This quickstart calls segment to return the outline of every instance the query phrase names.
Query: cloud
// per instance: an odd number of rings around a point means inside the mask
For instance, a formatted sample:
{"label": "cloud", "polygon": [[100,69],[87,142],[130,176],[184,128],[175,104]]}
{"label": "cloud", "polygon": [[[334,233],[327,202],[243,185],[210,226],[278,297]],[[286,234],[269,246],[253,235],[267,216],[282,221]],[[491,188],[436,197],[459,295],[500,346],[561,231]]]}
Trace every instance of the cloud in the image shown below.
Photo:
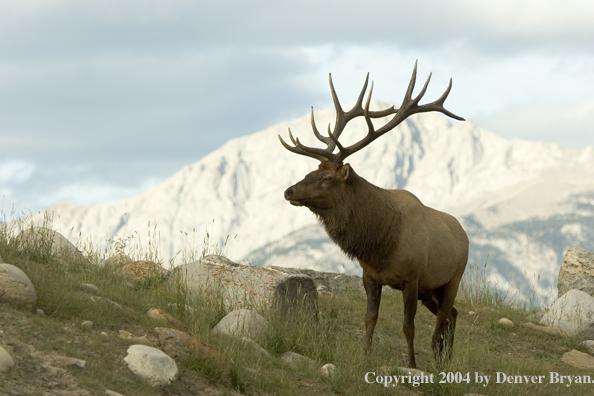
{"label": "cloud", "polygon": [[580,0],[503,0],[495,2],[478,2],[470,0],[439,2],[428,0],[411,1],[369,0],[362,6],[361,2],[332,0],[322,2],[310,0],[295,2],[256,0],[248,2],[241,0],[220,1],[208,0],[198,2],[186,1],[107,1],[92,3],[71,0],[27,2],[26,6],[19,1],[3,2],[0,23],[0,47],[5,53],[26,57],[52,56],[93,51],[117,51],[139,53],[163,53],[174,54],[187,49],[201,50],[221,46],[307,46],[327,43],[350,44],[378,43],[395,44],[408,49],[425,49],[436,48],[450,42],[464,42],[481,52],[515,52],[536,47],[543,49],[552,47],[592,52],[591,39],[593,33],[594,5]]}
{"label": "cloud", "polygon": [[36,168],[34,164],[26,161],[14,159],[0,161],[0,188],[4,189],[5,185],[23,183],[30,179]]}
{"label": "cloud", "polygon": [[[0,108],[3,132],[0,138],[0,155],[8,155],[9,149],[36,155],[40,160],[54,161],[57,155],[67,156],[68,161],[94,158],[145,158],[149,155],[196,160],[219,146],[232,137],[258,131],[287,116],[285,108],[301,97],[289,77],[299,73],[304,64],[273,48],[221,48],[205,52],[182,54],[176,57],[140,57],[121,54],[86,56],[75,59],[54,59],[42,60],[33,65],[22,62],[12,62],[5,66],[6,79],[0,79],[0,102],[7,104]],[[296,93],[286,98],[287,91]],[[169,146],[176,150],[161,150]]]}
{"label": "cloud", "polygon": [[525,139],[559,143],[567,148],[581,149],[588,145],[594,145],[594,141],[590,138],[594,135],[594,100],[578,102],[563,102],[543,101],[533,102],[520,106],[505,108],[486,119],[481,120],[480,125],[508,138],[520,137]]}
{"label": "cloud", "polygon": [[141,193],[142,189],[131,187],[124,187],[106,184],[96,183],[76,183],[63,186],[57,189],[57,191],[42,196],[38,202],[39,205],[46,207],[60,201],[64,201],[75,204],[86,205],[97,205],[102,203],[111,202],[130,197]]}

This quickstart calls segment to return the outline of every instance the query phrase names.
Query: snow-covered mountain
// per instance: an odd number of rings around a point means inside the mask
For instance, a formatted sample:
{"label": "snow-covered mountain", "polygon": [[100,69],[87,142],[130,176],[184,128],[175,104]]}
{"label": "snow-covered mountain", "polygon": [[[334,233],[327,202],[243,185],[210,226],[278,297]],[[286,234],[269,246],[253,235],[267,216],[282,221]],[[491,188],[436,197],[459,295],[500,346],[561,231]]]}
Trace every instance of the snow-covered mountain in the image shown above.
{"label": "snow-covered mountain", "polygon": [[[532,291],[540,297],[550,297],[556,294],[556,280],[563,254],[573,244],[594,251],[594,146],[572,151],[554,144],[505,139],[470,122],[451,122],[440,115],[430,113],[413,116],[363,150],[349,157],[349,162],[362,177],[383,188],[404,188],[414,193],[427,205],[454,215],[463,223],[471,240],[470,264],[475,268],[484,268],[503,289],[519,290],[526,295]],[[55,226],[72,239],[79,235],[88,236],[96,243],[137,233],[142,238],[148,238],[148,221],[156,222],[163,259],[168,260],[181,250],[200,249],[207,231],[211,242],[222,246],[228,235],[234,241],[226,248],[232,259],[256,264],[298,267],[361,274],[358,264],[347,259],[330,240],[309,210],[292,206],[282,198],[284,190],[318,167],[318,161],[291,153],[280,145],[277,134],[287,137],[287,126],[306,144],[319,146],[311,131],[309,115],[299,119],[276,125],[257,133],[232,140],[196,163],[186,166],[165,182],[135,197],[99,206],[82,206],[60,203],[52,207]],[[364,120],[354,120],[340,139],[346,144],[361,138],[367,129]],[[316,112],[319,127],[334,121],[334,109]],[[386,123],[389,118],[374,121],[378,126]],[[375,102],[376,108],[385,108],[388,104]]]}

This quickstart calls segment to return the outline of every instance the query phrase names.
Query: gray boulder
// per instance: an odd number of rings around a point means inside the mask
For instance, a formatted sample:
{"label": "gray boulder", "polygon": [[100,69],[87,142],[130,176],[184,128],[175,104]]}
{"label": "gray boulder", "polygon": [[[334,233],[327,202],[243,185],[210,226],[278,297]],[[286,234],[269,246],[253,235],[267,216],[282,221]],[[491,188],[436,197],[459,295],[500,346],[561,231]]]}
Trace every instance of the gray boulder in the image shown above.
{"label": "gray boulder", "polygon": [[280,357],[281,362],[286,365],[292,368],[296,369],[303,368],[312,369],[316,367],[316,362],[309,358],[294,352],[284,352]]}
{"label": "gray boulder", "polygon": [[590,370],[594,369],[594,357],[586,353],[582,352],[572,349],[572,350],[563,354],[560,359],[563,362],[578,368]]}
{"label": "gray boulder", "polygon": [[266,358],[271,358],[272,356],[269,352],[262,347],[249,337],[242,337],[241,340],[243,345],[250,349],[251,351],[256,353],[256,354]]}
{"label": "gray boulder", "polygon": [[317,315],[317,291],[316,286],[311,277],[304,275],[290,275],[269,267],[250,266],[237,264],[221,256],[206,256],[193,263],[176,267],[169,278],[169,282],[186,284],[188,289],[214,295],[221,299],[226,309],[232,310],[242,308],[264,309],[273,307],[278,308],[285,312],[295,307],[303,307]]}
{"label": "gray boulder", "polygon": [[15,366],[15,363],[11,356],[4,348],[0,346],[0,372],[4,372],[9,370]]}
{"label": "gray boulder", "polygon": [[31,307],[35,305],[36,301],[36,292],[32,283],[25,273],[17,267],[9,264],[0,264],[0,303],[5,302],[18,306]]}
{"label": "gray boulder", "polygon": [[161,350],[151,347],[143,345],[131,345],[127,351],[128,355],[124,359],[130,370],[153,386],[162,386],[169,385],[178,377],[178,369],[175,361]]}
{"label": "gray boulder", "polygon": [[551,305],[548,311],[541,320],[541,324],[558,328],[562,330],[569,336],[577,335],[594,325],[594,297],[580,290],[570,290]]}
{"label": "gray boulder", "polygon": [[267,267],[268,268],[282,272],[288,275],[305,275],[311,277],[316,285],[317,290],[334,294],[359,293],[365,293],[361,277],[353,274],[347,274],[324,272],[317,271],[309,269],[302,269],[288,268],[276,266]]}
{"label": "gray boulder", "polygon": [[59,232],[43,227],[33,227],[22,230],[18,235],[17,240],[18,244],[23,248],[28,249],[34,249],[38,251],[43,255],[50,255],[59,257],[70,256],[75,256],[78,258],[83,258],[82,252]]}
{"label": "gray boulder", "polygon": [[580,247],[572,246],[567,252],[562,262],[558,279],[558,295],[559,297],[571,290],[580,290],[585,292],[594,297],[594,253]]}
{"label": "gray boulder", "polygon": [[253,311],[245,309],[239,309],[231,312],[227,315],[213,328],[212,332],[215,334],[223,334],[232,336],[236,338],[248,337],[252,339],[260,339],[265,336],[270,330],[270,325],[262,316]]}

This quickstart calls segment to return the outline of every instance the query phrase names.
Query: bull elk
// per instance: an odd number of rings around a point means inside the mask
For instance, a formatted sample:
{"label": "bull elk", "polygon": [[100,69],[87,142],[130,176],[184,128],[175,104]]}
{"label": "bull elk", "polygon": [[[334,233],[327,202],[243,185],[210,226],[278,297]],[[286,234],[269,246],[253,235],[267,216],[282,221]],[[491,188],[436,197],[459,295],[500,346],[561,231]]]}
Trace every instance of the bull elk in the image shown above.
{"label": "bull elk", "polygon": [[[306,175],[304,179],[286,190],[283,195],[292,205],[308,207],[323,225],[330,238],[352,259],[356,258],[363,269],[363,282],[367,297],[367,308],[365,320],[366,334],[365,340],[366,350],[370,350],[374,331],[377,321],[382,289],[386,285],[402,291],[404,307],[403,331],[408,345],[408,366],[416,368],[414,348],[414,320],[419,299],[436,317],[436,326],[432,338],[432,347],[438,364],[450,356],[453,343],[457,312],[453,306],[467,262],[469,240],[461,225],[453,216],[426,206],[414,194],[402,189],[388,190],[375,186],[359,176],[349,164],[343,162],[348,156],[360,150],[416,113],[436,111],[458,120],[464,119],[446,110],[443,105],[451,89],[452,79],[442,96],[434,102],[422,105],[418,104],[428,88],[431,73],[418,97],[412,97],[417,71],[416,61],[411,79],[400,109],[393,107],[373,112],[369,109],[373,82],[364,108],[362,103],[367,89],[369,74],[353,108],[346,113],[340,104],[330,74],[330,88],[336,112],[334,128],[328,127],[328,136],[324,136],[317,130],[312,107],[311,124],[315,137],[327,146],[323,149],[305,146],[289,132],[292,146],[279,137],[283,146],[294,153],[314,158],[321,161],[318,169]],[[348,122],[359,116],[364,116],[368,130],[363,139],[349,146],[344,146],[338,141]],[[376,130],[372,122],[373,118],[385,117],[395,114],[385,125]]]}

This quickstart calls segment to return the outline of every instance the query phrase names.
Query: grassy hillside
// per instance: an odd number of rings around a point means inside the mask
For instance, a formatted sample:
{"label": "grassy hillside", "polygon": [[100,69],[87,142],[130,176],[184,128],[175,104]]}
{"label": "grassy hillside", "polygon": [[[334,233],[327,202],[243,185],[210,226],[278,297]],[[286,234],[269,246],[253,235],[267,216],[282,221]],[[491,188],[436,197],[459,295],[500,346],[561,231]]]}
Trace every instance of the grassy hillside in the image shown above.
{"label": "grassy hillside", "polygon": [[[319,298],[319,321],[297,314],[289,320],[281,320],[270,312],[262,312],[274,329],[270,336],[258,341],[273,357],[257,357],[240,342],[228,337],[212,335],[210,330],[227,312],[216,295],[191,294],[181,285],[172,285],[156,277],[134,284],[112,267],[103,264],[106,255],[125,253],[136,259],[158,259],[157,246],[140,248],[134,245],[134,238],[114,241],[112,252],[100,253],[89,247],[80,247],[85,256],[52,254],[49,241],[33,244],[20,243],[15,236],[19,228],[30,227],[25,222],[15,225],[0,224],[0,255],[4,261],[20,268],[29,276],[37,291],[37,305],[28,311],[0,303],[0,345],[10,352],[17,364],[16,368],[0,375],[0,395],[104,395],[107,389],[129,396],[138,395],[193,395],[197,394],[296,395],[306,394],[329,395],[463,395],[469,393],[493,395],[592,395],[594,384],[550,383],[551,375],[594,376],[594,372],[575,368],[559,361],[561,354],[573,348],[580,349],[580,339],[561,337],[535,331],[523,323],[537,322],[538,313],[501,297],[481,279],[480,272],[473,268],[468,270],[456,305],[459,311],[453,358],[446,367],[436,368],[430,343],[435,317],[421,305],[417,313],[415,343],[419,368],[432,375],[433,383],[388,385],[377,384],[388,376],[401,375],[397,368],[407,365],[406,346],[402,332],[402,299],[399,292],[385,288],[372,353],[366,357],[362,349],[366,300],[363,294],[337,295],[321,294]],[[190,334],[210,344],[222,355],[222,359],[208,359],[197,355],[177,361],[181,377],[168,388],[151,388],[129,370],[123,360],[131,342],[118,337],[119,329],[155,340],[154,327],[163,326],[145,314],[153,306],[159,306],[184,323]],[[286,351],[294,351],[315,360],[318,364],[333,363],[338,369],[333,379],[321,379],[314,370],[296,370],[284,366],[277,358]],[[56,356],[67,356],[85,360],[87,364],[83,369],[75,366],[55,367]],[[522,383],[496,383],[498,374],[520,378]],[[478,376],[491,376],[488,386],[476,383]],[[516,324],[511,327],[502,325],[497,321],[504,316]],[[525,383],[530,376],[542,376],[542,383]],[[80,284],[94,284],[99,292],[91,293]],[[196,252],[184,252],[180,255],[190,262]],[[86,319],[94,323],[90,329],[81,325]],[[188,305],[194,310],[175,309]],[[210,250],[207,242],[202,251]],[[404,382],[415,382],[407,377]]]}

